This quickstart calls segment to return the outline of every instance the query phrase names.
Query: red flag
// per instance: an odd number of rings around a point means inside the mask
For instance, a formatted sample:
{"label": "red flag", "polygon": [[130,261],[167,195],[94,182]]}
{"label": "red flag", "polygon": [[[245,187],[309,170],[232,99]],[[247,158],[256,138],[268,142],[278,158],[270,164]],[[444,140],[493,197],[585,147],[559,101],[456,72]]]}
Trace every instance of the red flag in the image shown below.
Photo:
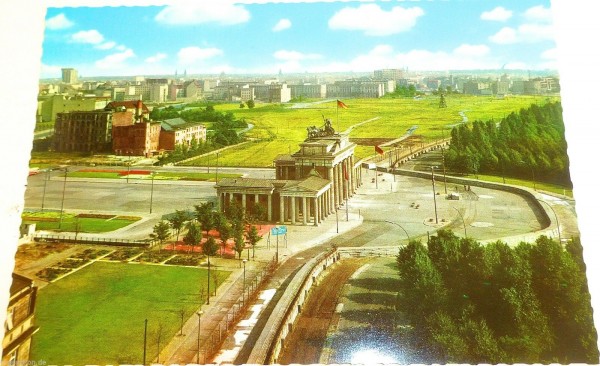
{"label": "red flag", "polygon": [[348,108],[346,104],[339,100],[337,100],[337,106],[340,108],[346,109]]}
{"label": "red flag", "polygon": [[376,144],[375,149],[375,150],[378,154],[383,155],[384,155],[384,153],[383,149],[382,149],[378,146]]}

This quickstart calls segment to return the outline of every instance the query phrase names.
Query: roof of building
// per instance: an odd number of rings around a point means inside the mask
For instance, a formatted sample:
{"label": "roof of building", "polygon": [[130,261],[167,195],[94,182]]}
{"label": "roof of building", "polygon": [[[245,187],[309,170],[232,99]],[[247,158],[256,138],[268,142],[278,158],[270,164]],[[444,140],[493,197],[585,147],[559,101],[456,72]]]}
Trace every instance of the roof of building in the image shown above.
{"label": "roof of building", "polygon": [[198,122],[187,122],[181,118],[171,118],[173,119],[168,119],[161,121],[161,127],[166,131],[174,131],[183,129],[188,128],[194,126],[203,125],[202,123]]}
{"label": "roof of building", "polygon": [[16,294],[23,290],[24,289],[29,287],[33,284],[32,280],[28,278],[13,272],[12,275],[12,283],[10,287],[10,292],[11,296]]}
{"label": "roof of building", "polygon": [[247,178],[223,178],[218,181],[217,186],[220,187],[233,187],[256,188],[273,188],[274,179]]}
{"label": "roof of building", "polygon": [[[124,107],[127,109],[136,109],[137,107],[138,102],[137,100],[135,101],[113,101],[107,104],[105,108],[106,109],[115,109],[119,107]],[[143,113],[148,113],[150,112],[146,105],[142,102],[142,107]]]}

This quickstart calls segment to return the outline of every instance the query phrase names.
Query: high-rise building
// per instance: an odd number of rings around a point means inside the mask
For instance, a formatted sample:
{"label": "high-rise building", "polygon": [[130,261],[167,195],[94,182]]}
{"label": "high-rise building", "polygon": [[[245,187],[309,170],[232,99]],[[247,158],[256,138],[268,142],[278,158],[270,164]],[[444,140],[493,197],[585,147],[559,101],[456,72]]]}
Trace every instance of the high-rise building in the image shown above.
{"label": "high-rise building", "polygon": [[78,73],[76,69],[70,68],[62,68],[62,82],[69,84],[73,84],[77,83],[78,79]]}

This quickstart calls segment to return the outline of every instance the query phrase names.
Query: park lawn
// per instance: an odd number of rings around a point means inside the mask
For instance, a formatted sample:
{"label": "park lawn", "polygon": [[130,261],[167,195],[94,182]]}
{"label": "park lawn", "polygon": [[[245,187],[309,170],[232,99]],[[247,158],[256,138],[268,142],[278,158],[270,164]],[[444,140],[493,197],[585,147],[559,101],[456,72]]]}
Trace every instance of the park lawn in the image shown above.
{"label": "park lawn", "polygon": [[[157,177],[163,177],[167,179],[180,180],[187,180],[210,181],[215,181],[215,173],[213,170],[211,173],[203,172],[160,172]],[[224,173],[219,173],[219,178],[237,178],[242,176],[242,174]]]}
{"label": "park lawn", "polygon": [[[162,330],[160,344],[161,349],[180,330],[182,312],[186,321],[199,308],[201,285],[206,283],[208,271],[198,268],[97,262],[81,270],[41,289],[38,294],[36,309],[36,323],[41,328],[32,341],[31,359],[44,360],[49,364],[59,365],[110,364],[141,364],[143,360],[144,322],[148,318],[147,337],[147,362],[156,358],[160,326]],[[230,273],[221,270],[219,283],[223,283]]]}
{"label": "park lawn", "polygon": [[[459,112],[464,112],[469,121],[494,119],[498,121],[512,112],[516,112],[535,103],[544,104],[556,98],[525,96],[515,96],[500,98],[453,94],[446,96],[447,108],[439,108],[439,96],[427,96],[420,99],[405,98],[357,99],[343,100],[348,109],[338,109],[335,100],[312,105],[308,108],[290,109],[291,104],[262,104],[252,109],[242,108],[229,104],[215,106],[217,110],[234,112],[237,118],[244,118],[255,126],[246,136],[257,140],[222,151],[219,156],[219,166],[248,166],[265,167],[272,166],[273,159],[279,154],[296,153],[298,146],[306,137],[306,128],[313,125],[319,127],[323,125],[323,117],[331,119],[335,131],[345,131],[352,126],[376,118],[378,119],[356,126],[350,133],[350,138],[386,138],[393,139],[403,136],[407,130],[413,126],[418,126],[413,134],[421,138],[425,143],[437,139],[450,137],[451,127],[463,122]],[[357,151],[357,159],[373,155],[373,147],[360,147]],[[214,159],[201,158],[185,165],[216,165]]]}
{"label": "park lawn", "polygon": [[[187,180],[210,181],[215,181],[215,173],[197,172],[171,172],[161,171],[154,175],[154,180]],[[121,171],[108,172],[96,171],[87,171],[84,170],[80,171],[68,172],[68,177],[89,178],[121,179],[126,179],[127,175],[121,174]],[[135,179],[150,180],[152,179],[151,175],[131,175],[128,179]],[[224,173],[219,175],[220,178],[234,178],[241,177],[241,174]]]}
{"label": "park lawn", "polygon": [[[535,189],[539,191],[544,191],[549,192],[560,195],[564,195],[568,197],[573,197],[573,192],[571,188],[567,188],[560,185],[535,181]],[[534,187],[534,182],[530,180],[511,178],[506,177],[505,180],[506,184],[516,185],[533,189]],[[479,174],[477,176],[473,175],[467,175],[464,177],[486,181],[502,183],[504,179],[500,176],[485,175]]]}
{"label": "park lawn", "polygon": [[[63,214],[62,221],[59,229],[60,212],[25,212],[22,217],[28,221],[35,222],[37,230],[52,230],[64,232],[97,233],[110,232],[127,226],[139,220],[139,217],[129,217],[125,218],[121,217],[109,218],[76,217],[77,215],[67,213]],[[54,221],[50,221],[47,219],[54,219]]]}
{"label": "park lawn", "polygon": [[69,177],[78,178],[96,178],[117,179],[125,177],[121,175],[120,176],[119,171],[109,172],[104,172],[82,171],[73,171],[67,173],[68,178]]}

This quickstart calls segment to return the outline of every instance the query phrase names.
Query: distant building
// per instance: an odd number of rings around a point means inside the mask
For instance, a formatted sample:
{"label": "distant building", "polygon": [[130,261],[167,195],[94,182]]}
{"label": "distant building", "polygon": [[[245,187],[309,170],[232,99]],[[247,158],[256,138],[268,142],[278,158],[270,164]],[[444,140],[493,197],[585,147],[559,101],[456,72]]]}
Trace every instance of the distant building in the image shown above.
{"label": "distant building", "polygon": [[72,84],[76,84],[78,81],[78,73],[76,69],[70,68],[63,68],[62,71],[62,81],[63,83]]}
{"label": "distant building", "polygon": [[317,98],[321,99],[326,97],[327,90],[327,86],[324,84],[297,84],[293,85],[290,85],[291,93],[291,98]]}
{"label": "distant building", "polygon": [[32,280],[23,276],[13,273],[12,276],[12,283],[10,289],[10,295],[5,325],[5,331],[2,344],[2,365],[27,365],[29,360],[31,341],[34,334],[38,331],[39,327],[34,325],[34,315],[37,292],[37,288]]}
{"label": "distant building", "polygon": [[375,70],[374,73],[374,77],[375,79],[384,80],[394,80],[396,81],[404,78],[404,70],[400,69],[381,69],[379,70]]}
{"label": "distant building", "polygon": [[337,81],[332,84],[327,84],[327,98],[379,98],[385,95],[387,88],[387,82],[382,81],[362,80],[346,80],[342,81]]}

